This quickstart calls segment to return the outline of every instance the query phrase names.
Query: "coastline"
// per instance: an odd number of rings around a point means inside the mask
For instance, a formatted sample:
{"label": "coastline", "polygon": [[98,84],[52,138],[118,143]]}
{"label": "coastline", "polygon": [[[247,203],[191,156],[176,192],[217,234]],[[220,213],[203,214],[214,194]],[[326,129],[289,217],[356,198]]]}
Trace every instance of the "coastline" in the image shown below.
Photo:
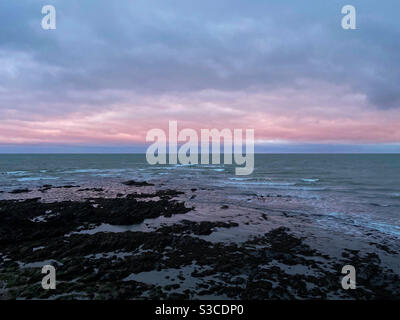
{"label": "coastline", "polygon": [[[372,233],[371,239],[376,238],[375,242],[357,236],[324,232],[309,223],[307,217],[280,210],[274,202],[283,200],[259,195],[248,195],[244,206],[225,195],[218,198],[218,191],[200,187],[175,186],[162,180],[127,184],[116,180],[96,184],[56,186],[41,186],[28,192],[2,193],[0,203],[0,281],[7,283],[6,295],[1,298],[35,299],[290,299],[398,299],[400,295],[398,262],[399,248],[396,239],[385,245]],[[57,289],[48,291],[41,289],[41,267],[47,263],[53,264],[57,271]],[[341,286],[341,268],[349,263],[357,267],[357,290],[343,290]],[[263,203],[261,211],[258,204]]]}

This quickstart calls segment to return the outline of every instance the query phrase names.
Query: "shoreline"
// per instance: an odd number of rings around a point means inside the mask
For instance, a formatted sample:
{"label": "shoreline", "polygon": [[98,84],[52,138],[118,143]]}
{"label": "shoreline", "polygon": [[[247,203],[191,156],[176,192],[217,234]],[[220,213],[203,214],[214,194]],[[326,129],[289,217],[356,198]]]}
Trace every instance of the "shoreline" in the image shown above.
{"label": "shoreline", "polygon": [[[391,270],[391,260],[399,257],[398,246],[391,247],[377,242],[368,246],[351,246],[344,236],[335,238],[337,252],[321,242],[316,235],[296,227],[301,218],[274,208],[273,204],[262,213],[255,208],[243,208],[237,203],[212,201],[213,192],[204,188],[174,188],[163,181],[125,184],[121,181],[104,186],[94,185],[54,187],[44,186],[29,192],[1,194],[0,209],[0,281],[8,283],[7,298],[45,299],[224,299],[395,299],[400,297],[399,270]],[[57,289],[53,292],[43,290],[40,285],[40,264],[51,261],[57,268]],[[347,264],[354,264],[357,270],[357,290],[342,290],[340,269]]]}

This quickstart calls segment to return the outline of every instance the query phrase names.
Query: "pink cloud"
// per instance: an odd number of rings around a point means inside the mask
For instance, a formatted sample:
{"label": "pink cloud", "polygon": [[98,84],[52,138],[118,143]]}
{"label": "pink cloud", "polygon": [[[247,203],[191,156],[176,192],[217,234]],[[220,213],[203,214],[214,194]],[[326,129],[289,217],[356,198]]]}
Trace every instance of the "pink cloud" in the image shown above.
{"label": "pink cloud", "polygon": [[306,88],[295,90],[278,89],[274,90],[260,89],[233,92],[212,90],[193,92],[185,94],[169,94],[154,96],[120,92],[125,98],[123,102],[100,106],[84,107],[74,104],[68,113],[67,108],[49,115],[39,112],[25,111],[2,113],[3,117],[0,121],[0,143],[65,143],[78,144],[93,143],[100,144],[143,143],[148,130],[155,128],[168,129],[168,120],[177,120],[179,128],[191,128],[198,130],[205,128],[254,128],[257,141],[317,142],[322,143],[388,143],[400,141],[400,111],[396,109],[386,110],[379,110],[368,105],[364,96],[350,93],[348,88],[323,84],[311,84]]}

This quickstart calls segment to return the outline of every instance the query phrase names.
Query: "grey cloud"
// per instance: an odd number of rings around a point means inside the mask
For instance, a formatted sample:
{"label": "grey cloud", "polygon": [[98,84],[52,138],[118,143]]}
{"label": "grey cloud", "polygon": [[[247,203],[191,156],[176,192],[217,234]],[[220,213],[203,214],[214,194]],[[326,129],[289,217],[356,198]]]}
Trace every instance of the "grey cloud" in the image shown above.
{"label": "grey cloud", "polygon": [[[397,1],[393,0],[380,4],[369,1],[352,1],[358,10],[358,31],[344,31],[340,27],[342,1],[292,1],[288,2],[259,0],[181,1],[176,0],[159,2],[139,1],[49,1],[57,7],[57,31],[44,31],[40,29],[40,11],[43,1],[27,0],[0,3],[1,20],[0,51],[21,60],[25,53],[25,61],[16,62],[17,76],[1,71],[0,86],[11,91],[21,90],[34,92],[48,90],[51,100],[62,102],[80,103],[69,97],[68,91],[99,92],[106,90],[127,90],[158,94],[166,92],[187,92],[212,88],[219,90],[242,90],[248,88],[288,88],[300,85],[298,80],[309,79],[346,85],[357,93],[365,94],[371,104],[378,108],[400,108],[400,93],[398,89],[400,77],[399,23],[394,12],[396,7],[400,9]],[[82,97],[81,103],[86,103],[90,99]],[[104,97],[104,103],[109,103],[109,97]]]}

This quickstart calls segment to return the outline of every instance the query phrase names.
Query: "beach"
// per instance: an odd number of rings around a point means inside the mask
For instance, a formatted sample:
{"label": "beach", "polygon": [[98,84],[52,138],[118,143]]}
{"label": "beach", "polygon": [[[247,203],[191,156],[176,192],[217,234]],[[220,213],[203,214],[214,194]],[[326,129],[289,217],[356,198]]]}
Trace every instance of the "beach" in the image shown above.
{"label": "beach", "polygon": [[[65,177],[37,166],[28,173],[21,173],[23,167],[8,169],[14,174],[4,174],[0,198],[0,298],[5,299],[300,299],[398,299],[400,295],[400,240],[396,233],[396,223],[389,224],[390,215],[364,221],[362,215],[355,216],[355,211],[341,214],[332,210],[327,213],[323,209],[326,203],[321,195],[326,177],[317,174],[304,176],[298,185],[290,184],[290,179],[270,180],[259,176],[245,179],[229,174],[226,166],[147,168],[142,162],[136,161],[142,164],[123,169],[111,164],[109,168],[88,168],[62,168]],[[54,265],[57,273],[57,290],[43,290],[40,284],[42,278],[41,269],[46,264]],[[345,290],[342,286],[342,267],[350,264],[356,268],[357,290]],[[390,209],[398,213],[396,196],[389,205],[382,196],[379,204],[375,199],[368,202],[372,213]],[[50,166],[32,157],[41,166]],[[354,177],[353,182],[361,182],[361,178]],[[146,170],[156,171],[150,176]]]}

